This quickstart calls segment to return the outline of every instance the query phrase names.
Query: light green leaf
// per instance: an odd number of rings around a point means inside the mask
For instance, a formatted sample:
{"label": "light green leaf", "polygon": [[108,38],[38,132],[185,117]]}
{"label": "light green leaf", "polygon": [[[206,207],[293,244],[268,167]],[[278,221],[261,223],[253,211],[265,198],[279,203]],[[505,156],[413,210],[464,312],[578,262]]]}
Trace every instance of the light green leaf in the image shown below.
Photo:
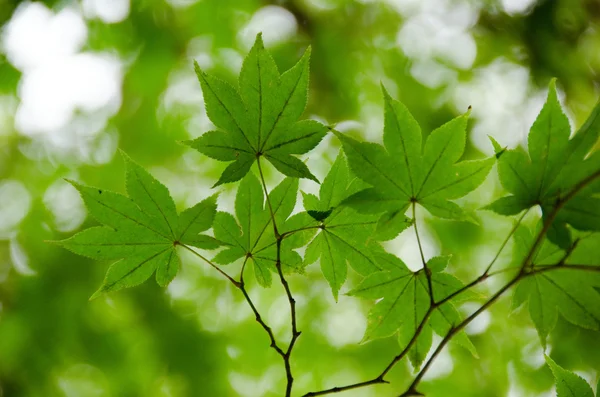
{"label": "light green leaf", "polygon": [[[389,253],[383,257],[393,266],[386,266],[387,271],[377,272],[368,276],[354,289],[347,294],[369,299],[379,299],[369,313],[367,329],[364,338],[366,340],[390,336],[398,332],[399,342],[402,347],[408,345],[430,307],[430,300],[428,282],[424,271],[411,272],[400,259],[390,260]],[[409,357],[415,369],[420,367],[431,346],[431,335],[433,330],[443,337],[449,332],[452,327],[460,323],[460,316],[450,300],[434,310],[430,319],[424,326],[419,336],[409,352]],[[451,275],[437,271],[444,268],[449,258],[445,257],[435,257],[428,262],[428,266],[432,271],[432,285],[435,300],[440,301],[462,287],[462,283]],[[457,342],[476,355],[475,348],[465,334],[461,332],[457,336]]]}
{"label": "light green leaf", "polygon": [[347,204],[363,212],[403,212],[412,201],[421,204],[433,214],[443,218],[463,219],[464,215],[458,206],[449,201],[465,196],[481,184],[491,169],[495,158],[473,161],[457,162],[463,154],[466,138],[467,115],[457,117],[432,132],[421,149],[421,131],[415,120],[401,103],[392,99],[384,88],[385,115],[384,134],[384,147],[371,143],[361,143],[338,132],[335,133],[340,139],[352,170],[356,175],[374,188],[361,191],[348,199]]}
{"label": "light green leaf", "polygon": [[[217,240],[229,245],[212,259],[216,263],[225,265],[245,257],[249,258],[254,267],[254,273],[260,285],[267,287],[272,283],[272,277],[271,272],[276,271],[277,252],[270,210],[264,197],[263,188],[257,177],[251,172],[242,179],[236,195],[235,206],[237,221],[231,214],[220,212],[216,214],[213,229]],[[290,217],[295,205],[298,191],[298,180],[293,178],[286,178],[270,192],[269,197],[276,223],[281,233],[309,226],[311,222],[307,220],[305,216],[298,216]],[[313,232],[307,231],[296,236],[284,239],[282,243],[280,256],[283,271],[302,271],[303,267],[301,258],[293,249],[305,245]]]}
{"label": "light green leaf", "polygon": [[233,161],[238,159],[240,155],[254,156],[254,153],[249,151],[246,146],[238,142],[232,141],[229,135],[221,131],[208,131],[198,138],[191,141],[184,141],[183,143],[205,155],[214,159],[222,161]]}
{"label": "light green leaf", "polygon": [[555,79],[550,84],[547,101],[532,126],[528,136],[528,146],[535,177],[537,192],[537,197],[541,197],[546,188],[551,184],[559,170],[564,164],[564,159],[565,151],[569,142],[569,137],[571,132],[569,123],[567,118],[563,112],[557,96]]}
{"label": "light green leaf", "polygon": [[394,238],[413,224],[413,220],[407,217],[400,211],[394,212],[386,212],[378,220],[375,232],[375,238],[383,241],[390,240]]}
{"label": "light green leaf", "polygon": [[320,224],[319,233],[309,245],[305,257],[305,264],[308,265],[321,258],[320,264],[324,276],[331,286],[333,294],[336,300],[340,289],[347,277],[347,262],[360,274],[366,275],[383,269],[374,258],[369,242],[375,230],[379,215],[375,214],[362,214],[346,206],[339,206],[355,189],[350,179],[348,168],[343,155],[339,154],[331,169],[320,188],[320,199],[313,195],[304,194],[304,204],[307,211],[332,211]]}
{"label": "light green leaf", "polygon": [[67,239],[57,243],[77,254],[87,256],[94,259],[120,260],[110,266],[103,284],[93,296],[94,298],[105,292],[113,291],[140,284],[147,279],[156,271],[156,279],[159,285],[166,286],[175,276],[180,266],[180,260],[176,251],[176,246],[182,244],[190,245],[206,249],[216,248],[222,244],[212,237],[200,234],[211,227],[216,209],[216,196],[209,198],[178,215],[173,201],[166,187],[123,153],[127,169],[126,182],[129,197],[104,190],[84,186],[72,181],[71,182],[79,191],[91,215],[106,226],[89,228]]}
{"label": "light green leaf", "polygon": [[543,345],[545,348],[548,333],[554,328],[557,317],[557,310],[568,321],[581,327],[596,330],[600,329],[600,295],[595,288],[599,286],[599,277],[595,274],[583,274],[577,271],[570,270],[566,267],[549,272],[539,273],[529,277],[518,284],[518,290],[515,294],[522,300],[527,296],[530,315],[535,325]]}
{"label": "light green leaf", "polygon": [[[521,150],[506,150],[500,158],[498,170],[501,183],[512,194],[492,204],[488,208],[505,215],[512,215],[524,209],[537,205],[541,207],[545,219],[551,216],[555,218],[547,235],[550,240],[564,248],[571,244],[570,232],[565,225],[569,224],[578,230],[599,230],[596,198],[589,197],[600,186],[600,182],[589,179],[600,172],[600,152],[588,154],[597,142],[600,131],[600,102],[594,109],[587,121],[569,141],[570,129],[568,120],[564,114],[557,97],[554,79],[550,84],[547,100],[531,129],[528,138],[528,155]],[[574,188],[587,179],[589,185],[586,189],[582,189],[573,202],[564,205],[556,217],[551,214],[557,209],[557,204]]]}
{"label": "light green leaf", "polygon": [[[218,195],[213,195],[192,207],[182,212],[179,216],[179,228],[176,235],[179,242],[206,249],[217,248],[218,242],[208,236],[202,236],[198,234],[205,231],[212,226],[216,214],[217,206],[216,200]],[[212,245],[217,244],[217,246]]]}
{"label": "light green leaf", "polygon": [[545,356],[546,362],[553,374],[556,382],[557,397],[594,397],[593,391],[590,385],[585,380],[574,373],[563,368],[554,362],[549,356]]}
{"label": "light green leaf", "polygon": [[304,111],[307,101],[309,70],[310,47],[295,66],[281,75],[272,57],[264,47],[261,34],[257,34],[255,43],[243,63],[239,78],[239,92],[228,84],[201,71],[197,63],[194,63],[204,96],[208,118],[218,127],[220,131],[209,131],[196,140],[184,142],[191,147],[210,157],[220,161],[234,161],[224,171],[215,186],[240,180],[249,172],[254,161],[261,157],[265,158],[278,170],[287,176],[317,180],[302,161],[292,155],[306,154],[319,143],[329,129],[315,120],[297,121]]}
{"label": "light green leaf", "polygon": [[507,196],[501,198],[486,206],[482,209],[490,210],[495,212],[501,215],[515,215],[526,209],[530,207],[529,203],[521,201],[521,198],[514,196]]}

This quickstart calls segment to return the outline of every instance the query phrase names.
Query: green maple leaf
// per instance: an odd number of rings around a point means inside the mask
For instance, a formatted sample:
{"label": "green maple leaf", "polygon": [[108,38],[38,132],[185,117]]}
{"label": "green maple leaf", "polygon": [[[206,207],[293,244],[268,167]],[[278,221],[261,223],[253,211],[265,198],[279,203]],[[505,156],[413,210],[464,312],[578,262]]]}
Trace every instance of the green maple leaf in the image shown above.
{"label": "green maple leaf", "polygon": [[[217,212],[213,227],[216,238],[230,245],[214,257],[215,263],[226,265],[246,256],[253,263],[255,276],[260,285],[267,287],[271,285],[272,277],[271,272],[276,271],[277,250],[270,211],[264,197],[262,185],[256,176],[251,172],[242,179],[236,195],[235,210],[237,221],[231,214],[224,212]],[[285,178],[279,185],[272,190],[269,196],[278,230],[282,233],[301,227],[306,223],[312,222],[306,214],[298,214],[290,217],[295,205],[298,188],[298,178]],[[283,271],[289,272],[293,271],[302,272],[302,257],[293,249],[305,245],[308,237],[304,234],[300,239],[289,238],[282,241],[280,257]]]}
{"label": "green maple leaf", "polygon": [[79,191],[91,215],[105,226],[89,228],[68,239],[57,243],[77,254],[96,259],[112,260],[121,259],[110,266],[103,284],[91,298],[94,298],[103,293],[137,285],[145,281],[155,272],[158,285],[165,286],[175,277],[180,265],[180,260],[176,250],[177,245],[186,245],[206,249],[215,249],[221,244],[216,239],[199,233],[207,230],[211,227],[216,211],[216,194],[179,214],[167,188],[124,154],[127,169],[126,178],[126,186],[129,197],[101,189],[89,187],[70,181]]}
{"label": "green maple leaf", "polygon": [[594,397],[593,391],[590,385],[582,378],[576,374],[563,368],[554,362],[549,356],[545,356],[546,363],[550,368],[554,376],[556,383],[556,387],[557,397]]}
{"label": "green maple leaf", "polygon": [[304,206],[312,217],[320,222],[320,232],[308,246],[305,255],[305,264],[310,264],[320,259],[320,264],[323,275],[331,286],[332,292],[336,300],[340,289],[347,277],[347,262],[355,270],[364,276],[383,269],[373,257],[372,252],[378,245],[368,242],[376,237],[379,215],[375,214],[362,214],[347,206],[339,206],[344,200],[358,190],[364,187],[364,183],[356,178],[351,179],[346,161],[340,153],[320,187],[319,198],[311,194],[304,194]]}
{"label": "green maple leaf", "polygon": [[222,161],[233,161],[224,171],[215,186],[240,180],[248,173],[254,161],[263,156],[278,170],[287,176],[317,180],[304,163],[294,156],[306,153],[317,145],[326,134],[328,128],[313,120],[297,121],[304,111],[307,102],[310,47],[296,65],[281,75],[271,55],[265,50],[261,35],[258,34],[254,45],[244,61],[239,78],[239,91],[225,82],[203,72],[195,62],[195,69],[202,87],[208,116],[219,130],[207,132],[195,140],[186,142],[189,146],[214,159]]}
{"label": "green maple leaf", "polygon": [[385,107],[384,146],[372,143],[361,143],[340,133],[335,133],[341,140],[351,168],[358,177],[372,186],[355,194],[347,202],[362,211],[377,212],[389,211],[403,214],[411,202],[419,203],[434,215],[445,218],[463,219],[466,217],[462,209],[456,204],[450,201],[464,196],[482,183],[493,165],[494,158],[472,161],[457,162],[463,154],[466,138],[467,114],[457,117],[431,133],[422,151],[422,137],[420,127],[404,105],[390,97],[383,88]]}
{"label": "green maple leaf", "polygon": [[[517,284],[513,297],[513,309],[519,308],[524,302],[528,302],[530,316],[536,328],[543,346],[545,347],[548,334],[555,326],[559,312],[568,321],[581,327],[596,330],[600,329],[600,293],[595,289],[600,287],[600,276],[596,273],[571,270],[567,264],[558,269],[554,269],[550,272],[536,273],[525,278]],[[534,258],[534,264],[541,266],[555,266],[563,256],[562,250],[546,241]],[[515,249],[518,260],[526,255],[533,243],[533,235],[527,227],[521,226],[515,233]]]}
{"label": "green maple leaf", "polygon": [[[570,126],[558,100],[554,79],[550,85],[547,100],[531,129],[528,138],[528,154],[521,149],[505,150],[499,157],[498,173],[503,186],[511,195],[499,199],[485,207],[503,215],[513,215],[538,204],[546,217],[554,210],[557,199],[594,174],[600,171],[600,153],[596,152],[586,157],[597,141],[600,130],[600,104],[596,106],[592,114],[578,132],[570,139]],[[600,199],[592,195],[600,191],[600,183],[593,183],[574,198],[567,202],[558,214],[548,234],[550,239],[564,248],[570,245],[570,237],[566,227],[566,223],[579,230],[600,230]]]}
{"label": "green maple leaf", "polygon": [[[397,333],[401,347],[407,346],[411,338],[415,335],[431,304],[427,279],[423,270],[411,272],[400,259],[388,253],[378,253],[379,263],[387,263],[386,270],[369,275],[354,289],[347,294],[368,299],[380,299],[369,313],[367,329],[364,338],[366,340],[387,337]],[[415,368],[419,368],[430,350],[432,341],[432,331],[444,337],[461,320],[460,315],[450,300],[436,308],[407,355]],[[462,287],[462,283],[452,275],[443,272],[450,257],[434,257],[428,261],[428,268],[432,271],[431,278],[435,301],[440,301]],[[464,332],[460,332],[452,339],[476,355],[474,347]]]}

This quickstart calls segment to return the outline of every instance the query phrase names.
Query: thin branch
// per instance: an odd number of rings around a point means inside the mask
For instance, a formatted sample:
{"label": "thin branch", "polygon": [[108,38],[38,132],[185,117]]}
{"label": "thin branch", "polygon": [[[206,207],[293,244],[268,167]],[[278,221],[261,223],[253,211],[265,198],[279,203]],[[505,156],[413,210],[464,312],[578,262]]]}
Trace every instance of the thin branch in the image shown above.
{"label": "thin branch", "polygon": [[243,263],[240,276],[240,282],[232,278],[223,271],[212,262],[205,257],[189,247],[180,243],[179,245],[188,250],[214,268],[227,278],[234,286],[240,290],[249,305],[255,316],[256,321],[261,325],[268,335],[271,343],[270,345],[281,357],[285,357],[285,354],[282,349],[278,346],[271,328],[265,323],[249,295],[245,287],[244,272],[248,258],[247,256]]}
{"label": "thin branch", "polygon": [[[538,234],[533,244],[521,265],[519,274],[504,286],[476,311],[456,326],[452,328],[440,343],[429,359],[421,369],[411,384],[406,392],[398,397],[406,397],[417,393],[416,388],[434,360],[443,349],[450,339],[465,327],[499,298],[506,291],[520,280],[535,273],[527,270],[528,265],[531,263],[538,249],[541,245],[546,235],[558,213],[568,201],[574,197],[579,191],[585,187],[595,179],[600,177],[600,169],[579,183],[566,195],[562,198],[558,199],[550,215],[546,218],[542,229]],[[567,268],[561,265],[559,266],[543,266],[549,270],[538,269],[537,273],[559,268]],[[580,264],[579,269],[584,268]],[[589,267],[591,270],[595,267]]]}
{"label": "thin branch", "polygon": [[349,385],[340,387],[335,387],[328,389],[315,392],[309,392],[301,397],[310,397],[319,396],[336,393],[364,387],[377,384],[385,383],[389,383],[389,382],[379,378],[375,378],[370,380]]}
{"label": "thin branch", "polygon": [[315,225],[313,226],[308,226],[295,229],[281,233],[281,238],[283,239],[288,237],[296,233],[303,231],[315,229],[320,229],[324,228],[320,225]]}
{"label": "thin branch", "polygon": [[563,256],[558,263],[558,265],[564,265],[566,261],[570,256],[576,248],[579,243],[580,239],[576,239],[566,251]]}
{"label": "thin branch", "polygon": [[416,204],[414,201],[412,204],[412,209],[413,223],[416,236],[419,250],[424,270],[427,280],[428,285],[430,301],[431,305],[434,305],[434,296],[431,277],[431,273],[427,266],[423,251],[421,242],[418,230],[416,216]]}
{"label": "thin branch", "polygon": [[278,345],[275,338],[271,328],[265,323],[253,302],[250,297],[245,287],[244,274],[245,266],[249,258],[250,257],[246,257],[242,266],[240,277],[240,284],[239,288],[244,296],[244,297],[251,308],[255,316],[256,321],[261,325],[268,335],[270,340],[270,346],[285,360],[285,354],[281,348]]}
{"label": "thin branch", "polygon": [[501,253],[511,238],[518,228],[522,221],[529,211],[529,209],[527,209],[518,220],[513,227],[501,245],[496,254],[486,269],[483,275],[487,275],[499,257]]}
{"label": "thin branch", "polygon": [[485,303],[481,307],[455,327],[452,328],[439,344],[436,349],[419,372],[409,387],[407,391],[400,396],[401,397],[409,396],[417,394],[416,388],[419,383],[435,359],[443,349],[448,342],[453,337],[490,306],[505,292],[523,277],[523,273],[520,273],[498,291]]}
{"label": "thin branch", "polygon": [[292,389],[294,380],[291,367],[290,360],[291,355],[296,342],[301,333],[297,328],[296,302],[292,294],[288,283],[284,276],[281,264],[281,245],[284,238],[279,234],[273,210],[270,200],[265,180],[260,161],[260,157],[257,157],[257,162],[260,176],[263,188],[269,209],[274,230],[274,234],[276,239],[276,267],[281,283],[283,286],[289,302],[292,332],[292,336],[288,347],[282,357],[283,357],[287,380],[285,397],[291,397]]}
{"label": "thin branch", "polygon": [[236,288],[240,288],[240,282],[234,279],[216,265],[211,261],[199,253],[192,249],[188,246],[180,243],[176,245],[178,245],[189,251],[204,261],[216,270],[230,281]]}
{"label": "thin branch", "polygon": [[583,271],[596,272],[600,272],[600,265],[571,264],[558,265],[542,265],[534,266],[533,270],[527,275],[533,275],[559,269],[567,270],[569,269]]}

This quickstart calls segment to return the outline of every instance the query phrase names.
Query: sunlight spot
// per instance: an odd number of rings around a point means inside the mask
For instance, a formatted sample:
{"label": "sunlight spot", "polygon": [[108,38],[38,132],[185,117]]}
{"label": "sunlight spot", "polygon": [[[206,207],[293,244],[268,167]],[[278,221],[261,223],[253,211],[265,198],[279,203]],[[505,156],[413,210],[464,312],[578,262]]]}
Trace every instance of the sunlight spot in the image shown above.
{"label": "sunlight spot", "polygon": [[297,33],[297,22],[295,16],[289,11],[282,7],[269,5],[262,8],[255,12],[245,27],[241,29],[238,35],[238,39],[245,48],[250,48],[254,42],[256,36],[259,32],[263,32],[263,40],[266,45],[271,46],[290,39]]}
{"label": "sunlight spot", "polygon": [[[417,271],[423,267],[421,255],[417,238],[414,227],[411,227],[394,239],[384,243],[385,248],[390,252],[395,254],[402,259],[409,269],[413,271]],[[426,261],[435,256],[439,255],[440,249],[436,241],[434,236],[423,221],[423,216],[424,210],[417,206],[417,224],[424,256]],[[410,213],[409,217],[412,217],[412,213]]]}
{"label": "sunlight spot", "polygon": [[536,2],[536,0],[502,0],[501,2],[505,12],[512,15],[517,14],[524,14],[528,12],[532,9]]}
{"label": "sunlight spot", "polygon": [[31,197],[29,192],[21,182],[14,180],[5,180],[0,182],[0,238],[7,238],[11,235],[22,220],[29,212],[31,205]]}
{"label": "sunlight spot", "polygon": [[233,359],[235,359],[239,357],[241,353],[241,351],[238,347],[231,345],[230,345],[226,347],[226,351],[228,356]]}
{"label": "sunlight spot", "polygon": [[[444,377],[452,372],[454,367],[454,361],[452,357],[449,352],[449,348],[444,348],[436,358],[431,365],[423,378],[425,380],[430,380]],[[440,336],[434,335],[434,341],[433,346],[437,346],[437,345],[441,340]],[[425,361],[427,362],[435,350],[433,347],[429,352]]]}
{"label": "sunlight spot", "polygon": [[81,53],[52,63],[48,63],[23,76],[19,88],[19,95],[22,101],[16,114],[15,121],[16,127],[26,135],[31,136],[39,134],[62,134],[60,130],[70,122],[76,110],[90,113],[106,109],[104,122],[119,109],[121,102],[121,66],[119,60],[113,56],[104,54]]}
{"label": "sunlight spot", "polygon": [[3,48],[10,62],[23,72],[45,64],[54,62],[58,58],[74,54],[83,46],[87,38],[87,29],[81,16],[74,9],[65,8],[56,15],[42,3],[37,2],[20,4],[5,28],[2,37]]}
{"label": "sunlight spot", "polygon": [[97,368],[87,364],[77,364],[72,366],[58,376],[57,382],[58,386],[62,391],[66,397],[73,397],[84,396],[88,397],[101,396],[105,396],[108,392],[108,387],[106,378],[102,371]]}
{"label": "sunlight spot", "polygon": [[[465,331],[468,335],[476,335],[481,334],[485,332],[489,326],[491,322],[491,316],[489,311],[485,310],[478,316],[466,326]],[[480,307],[480,305],[476,303],[464,303],[460,308],[464,315],[469,315]]]}
{"label": "sunlight spot", "polygon": [[96,18],[101,20],[106,23],[118,23],[123,21],[129,16],[130,6],[129,0],[83,0],[82,6],[84,15],[87,19],[92,19]]}
{"label": "sunlight spot", "polygon": [[86,217],[87,213],[83,201],[75,188],[64,180],[58,180],[49,186],[44,195],[43,200],[44,204],[54,217],[54,222],[57,230],[61,232],[69,232],[75,230],[82,224]]}
{"label": "sunlight spot", "polygon": [[529,69],[502,59],[497,59],[489,65],[476,69],[472,80],[458,85],[454,93],[454,103],[457,110],[463,111],[470,105],[474,105],[471,114],[476,121],[471,133],[470,139],[477,148],[488,155],[494,151],[487,135],[495,137],[502,146],[514,147],[525,140],[530,126],[535,119],[545,100],[545,90],[535,90],[530,83]]}
{"label": "sunlight spot", "polygon": [[279,296],[270,306],[267,313],[266,320],[270,325],[275,333],[280,334],[286,332],[287,327],[289,324],[289,302],[286,296]]}
{"label": "sunlight spot", "polygon": [[457,76],[457,72],[433,60],[421,60],[414,63],[411,68],[411,73],[413,77],[424,85],[432,89],[440,87],[448,83],[456,80]]}
{"label": "sunlight spot", "polygon": [[237,395],[245,397],[255,397],[267,395],[268,392],[277,393],[277,389],[278,383],[283,379],[283,374],[279,365],[269,367],[265,370],[263,375],[257,377],[235,371],[231,371],[228,378],[231,385],[237,393]]}
{"label": "sunlight spot", "polygon": [[536,333],[536,338],[530,343],[524,346],[521,350],[521,358],[522,362],[533,369],[538,369],[547,364],[545,363],[544,352]]}
{"label": "sunlight spot", "polygon": [[10,239],[9,245],[10,257],[12,261],[13,267],[18,274],[25,276],[32,276],[36,274],[36,271],[32,269],[29,265],[29,258],[24,250],[20,244],[15,237]]}
{"label": "sunlight spot", "polygon": [[367,321],[357,300],[341,296],[337,304],[331,299],[327,300],[331,303],[328,308],[324,311],[318,325],[330,345],[339,348],[349,345],[354,345],[360,342],[366,329]]}

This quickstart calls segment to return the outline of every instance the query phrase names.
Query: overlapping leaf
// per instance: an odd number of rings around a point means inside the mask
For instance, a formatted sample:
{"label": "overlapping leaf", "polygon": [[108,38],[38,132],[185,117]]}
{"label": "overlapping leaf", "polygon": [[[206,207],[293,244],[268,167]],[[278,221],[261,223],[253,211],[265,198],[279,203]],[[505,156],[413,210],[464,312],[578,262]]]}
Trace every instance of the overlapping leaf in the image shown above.
{"label": "overlapping leaf", "polygon": [[[272,272],[276,270],[277,250],[270,211],[264,197],[262,185],[255,175],[251,172],[244,177],[240,184],[235,201],[235,210],[237,221],[230,213],[220,212],[216,214],[213,228],[216,238],[231,245],[216,255],[214,262],[226,265],[246,256],[253,263],[256,279],[262,286],[270,286],[272,279]],[[276,224],[281,233],[300,227],[311,220],[306,214],[300,214],[289,217],[294,208],[298,191],[298,178],[286,178],[276,187],[272,190],[269,196]],[[308,236],[304,236],[297,240],[292,238],[284,239],[282,243],[280,257],[282,268],[286,271],[302,271],[302,257],[293,249],[306,244]]]}
{"label": "overlapping leaf", "polygon": [[554,81],[551,82],[546,102],[528,134],[528,154],[521,149],[505,150],[499,157],[498,171],[502,185],[511,194],[492,203],[487,208],[504,215],[512,215],[536,205],[540,205],[546,218],[556,207],[557,200],[567,194],[580,183],[589,183],[589,187],[585,189],[573,199],[567,202],[558,214],[548,235],[551,240],[564,248],[569,245],[570,239],[566,223],[580,230],[600,230],[600,199],[594,196],[600,189],[600,183],[593,183],[594,176],[600,175],[600,153],[588,154],[597,142],[600,131],[600,103],[595,109],[581,129],[570,139],[570,126],[558,100]]}
{"label": "overlapping leaf", "polygon": [[347,206],[340,206],[341,202],[364,185],[360,180],[350,178],[348,167],[344,158],[340,153],[320,188],[320,198],[310,194],[304,194],[304,206],[313,217],[320,222],[320,231],[313,241],[307,247],[305,257],[306,264],[311,264],[320,258],[320,265],[324,276],[330,284],[334,296],[337,300],[339,290],[347,279],[347,262],[359,273],[365,276],[382,269],[381,265],[376,262],[372,255],[373,244],[368,244],[376,231],[379,215],[373,214],[361,214]]}
{"label": "overlapping leaf", "polygon": [[95,259],[120,260],[110,266],[103,284],[93,297],[102,293],[136,285],[146,281],[155,271],[158,284],[164,287],[173,279],[181,263],[176,251],[176,246],[183,244],[205,249],[215,249],[221,244],[212,237],[200,233],[211,227],[216,211],[216,196],[211,197],[186,210],[178,215],[173,201],[166,187],[154,178],[141,167],[124,155],[127,167],[126,181],[128,197],[101,189],[84,186],[72,181],[71,182],[79,191],[92,216],[105,226],[89,228],[58,244],[76,253]]}
{"label": "overlapping leaf", "polygon": [[557,397],[594,397],[593,391],[590,385],[582,378],[576,374],[563,368],[557,364],[549,357],[545,355],[546,362],[553,374],[556,382],[556,387]]}
{"label": "overlapping leaf", "polygon": [[[365,278],[349,295],[370,299],[380,299],[368,314],[368,324],[364,340],[387,337],[397,333],[401,347],[405,347],[417,332],[431,305],[428,284],[424,271],[411,272],[399,258],[387,253],[377,253],[379,262],[388,264],[386,271],[376,272]],[[409,352],[409,357],[415,368],[420,367],[431,347],[433,331],[444,337],[452,327],[460,323],[460,315],[450,300],[434,310]],[[453,276],[442,272],[448,261],[449,257],[434,257],[428,263],[428,268],[432,270],[431,280],[435,300],[440,301],[462,287],[462,283]],[[476,355],[474,347],[466,335],[461,332],[452,339]]]}
{"label": "overlapping leaf", "polygon": [[[525,278],[518,283],[513,297],[513,308],[517,308],[527,301],[531,318],[537,330],[543,346],[545,347],[548,334],[555,326],[559,312],[567,321],[582,327],[596,330],[600,329],[600,293],[595,289],[600,288],[600,274],[593,272],[584,272],[569,269],[567,264],[558,269],[534,274]],[[563,255],[561,250],[549,243],[545,244],[534,259],[535,265],[553,266],[559,262]],[[520,227],[515,234],[515,249],[517,257],[524,257],[533,244],[533,236],[527,227]]]}
{"label": "overlapping leaf", "polygon": [[363,211],[376,212],[390,211],[403,214],[411,202],[418,202],[434,215],[445,218],[463,219],[465,215],[462,209],[451,201],[464,196],[481,184],[489,172],[494,162],[493,158],[481,160],[457,162],[463,154],[466,138],[467,114],[457,117],[434,131],[429,136],[422,151],[422,139],[420,127],[404,105],[390,97],[384,88],[385,115],[384,134],[384,146],[372,143],[361,143],[340,133],[336,134],[341,140],[351,168],[358,177],[372,186],[355,194],[348,202]]}
{"label": "overlapping leaf", "polygon": [[244,61],[239,78],[239,91],[225,82],[203,72],[196,63],[195,68],[202,87],[208,116],[218,129],[207,133],[187,144],[209,157],[222,161],[233,161],[224,171],[216,185],[241,180],[249,171],[251,166],[257,158],[264,157],[283,174],[291,177],[316,179],[303,162],[293,156],[306,153],[317,145],[327,132],[327,128],[314,120],[297,121],[306,107],[308,90],[310,47],[297,64],[281,76],[270,54],[265,50],[261,35],[258,34],[254,45]]}

